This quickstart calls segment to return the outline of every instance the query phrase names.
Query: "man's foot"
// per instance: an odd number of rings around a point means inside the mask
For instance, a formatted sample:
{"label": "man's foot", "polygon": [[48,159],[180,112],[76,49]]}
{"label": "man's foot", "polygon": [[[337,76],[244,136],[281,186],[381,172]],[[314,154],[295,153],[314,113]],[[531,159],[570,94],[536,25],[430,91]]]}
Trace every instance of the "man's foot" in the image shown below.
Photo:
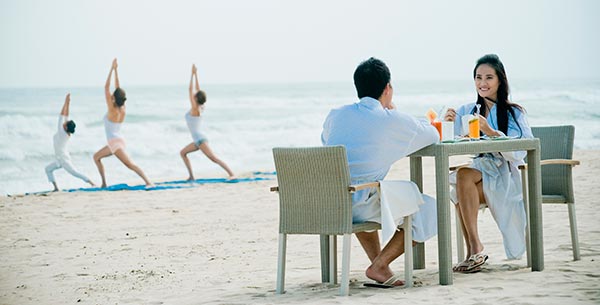
{"label": "man's foot", "polygon": [[185,180],[191,182],[196,180],[195,179],[193,176],[192,176],[189,177]]}
{"label": "man's foot", "polygon": [[394,274],[388,266],[386,270],[376,270],[371,265],[365,272],[367,277],[375,281],[377,284],[391,287],[402,286],[405,284],[404,281],[400,280],[399,277]]}
{"label": "man's foot", "polygon": [[228,176],[227,180],[235,180],[238,178],[234,175],[230,175],[232,176]]}
{"label": "man's foot", "polygon": [[52,192],[57,192],[60,190],[58,188],[54,188]]}
{"label": "man's foot", "polygon": [[147,185],[146,183],[146,188],[152,188],[157,186],[153,183],[148,183]]}
{"label": "man's foot", "polygon": [[91,181],[89,181],[87,182],[91,185],[89,186],[96,187],[96,184]]}
{"label": "man's foot", "polygon": [[368,287],[383,288],[391,288],[400,286],[404,286],[405,282],[399,279],[401,277],[398,275],[394,274],[384,282],[366,283],[364,283],[364,286]]}
{"label": "man's foot", "polygon": [[101,188],[106,188],[107,187],[106,183],[102,183],[101,186]]}

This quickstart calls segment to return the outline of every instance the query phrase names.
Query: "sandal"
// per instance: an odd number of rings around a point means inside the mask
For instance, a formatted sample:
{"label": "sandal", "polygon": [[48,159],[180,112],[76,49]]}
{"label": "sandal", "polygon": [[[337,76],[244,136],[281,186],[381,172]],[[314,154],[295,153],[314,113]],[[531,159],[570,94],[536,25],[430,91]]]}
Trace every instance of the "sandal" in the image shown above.
{"label": "sandal", "polygon": [[[477,253],[477,254],[472,255],[465,261],[459,264],[452,269],[456,272],[467,273],[473,273],[481,271],[481,266],[485,264],[489,257],[485,254],[481,253]],[[462,268],[467,268],[465,269],[460,269]]]}
{"label": "sandal", "polygon": [[[383,288],[387,288],[400,287],[404,286],[404,281],[400,280],[402,278],[400,275],[394,274],[384,282],[366,283],[362,284],[366,287]],[[402,283],[402,285],[395,285],[393,284],[397,281],[403,282]]]}

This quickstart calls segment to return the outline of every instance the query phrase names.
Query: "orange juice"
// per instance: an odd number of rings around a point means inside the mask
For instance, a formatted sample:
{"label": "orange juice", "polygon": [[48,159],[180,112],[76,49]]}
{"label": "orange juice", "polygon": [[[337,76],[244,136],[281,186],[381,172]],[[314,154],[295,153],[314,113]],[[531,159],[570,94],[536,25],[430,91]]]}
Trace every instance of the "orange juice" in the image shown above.
{"label": "orange juice", "polygon": [[480,137],[480,130],[479,119],[480,118],[476,117],[469,120],[468,124],[469,128],[469,137],[473,139],[479,139]]}
{"label": "orange juice", "polygon": [[442,137],[442,122],[440,121],[435,121],[431,122],[431,123],[437,130],[439,134],[440,138],[441,141]]}

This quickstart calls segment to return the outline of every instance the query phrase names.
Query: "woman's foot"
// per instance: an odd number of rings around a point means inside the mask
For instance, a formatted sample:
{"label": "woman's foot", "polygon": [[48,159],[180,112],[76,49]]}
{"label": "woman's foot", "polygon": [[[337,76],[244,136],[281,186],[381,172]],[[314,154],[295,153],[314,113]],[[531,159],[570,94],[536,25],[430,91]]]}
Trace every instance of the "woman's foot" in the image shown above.
{"label": "woman's foot", "polygon": [[458,264],[457,266],[453,267],[453,271],[455,272],[468,273],[472,273],[481,271],[481,268],[489,258],[486,254],[480,253],[472,255],[466,260]]}

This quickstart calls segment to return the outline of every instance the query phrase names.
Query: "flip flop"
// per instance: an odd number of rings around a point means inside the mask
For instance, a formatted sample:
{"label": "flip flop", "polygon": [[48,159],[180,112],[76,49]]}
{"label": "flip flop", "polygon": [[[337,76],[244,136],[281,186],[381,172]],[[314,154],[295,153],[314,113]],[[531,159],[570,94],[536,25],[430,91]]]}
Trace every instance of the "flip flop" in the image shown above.
{"label": "flip flop", "polygon": [[[462,272],[467,270],[470,264],[469,264],[468,260],[467,260],[460,262],[460,263],[453,267],[453,271],[456,272]],[[464,270],[459,270],[459,269],[463,269]]]}
{"label": "flip flop", "polygon": [[[481,266],[485,264],[489,257],[485,254],[481,253],[477,253],[472,255],[465,261],[461,263],[452,269],[456,272],[467,273],[473,273],[481,271]],[[458,270],[459,268],[463,268],[466,267],[466,269],[462,270]]]}
{"label": "flip flop", "polygon": [[461,272],[463,273],[469,274],[472,273],[476,273],[482,271],[482,266],[478,266],[464,271]]}
{"label": "flip flop", "polygon": [[404,284],[400,285],[393,285],[394,283],[400,279],[401,279],[401,276],[394,274],[384,282],[365,283],[363,284],[365,287],[384,288],[384,289],[404,286]]}

